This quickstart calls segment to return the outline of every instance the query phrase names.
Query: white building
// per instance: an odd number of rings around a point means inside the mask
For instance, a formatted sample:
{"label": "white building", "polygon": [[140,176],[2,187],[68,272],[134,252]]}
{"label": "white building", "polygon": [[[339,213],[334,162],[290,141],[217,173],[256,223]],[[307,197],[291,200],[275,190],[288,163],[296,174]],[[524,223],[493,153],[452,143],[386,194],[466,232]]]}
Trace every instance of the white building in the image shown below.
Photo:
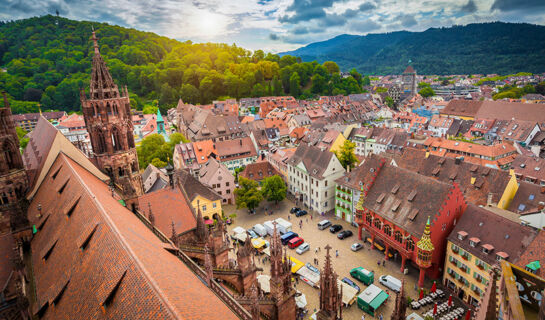
{"label": "white building", "polygon": [[300,202],[304,203],[307,207],[320,213],[329,211],[335,209],[335,180],[342,176],[345,171],[338,159],[332,152],[304,144],[301,144],[288,162],[288,191],[297,197]]}

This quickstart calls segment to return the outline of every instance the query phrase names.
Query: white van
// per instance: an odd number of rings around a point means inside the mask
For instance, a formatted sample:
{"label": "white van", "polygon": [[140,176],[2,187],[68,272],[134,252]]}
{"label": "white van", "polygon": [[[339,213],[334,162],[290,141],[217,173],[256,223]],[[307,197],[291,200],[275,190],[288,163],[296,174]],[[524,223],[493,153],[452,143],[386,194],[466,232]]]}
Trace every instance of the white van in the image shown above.
{"label": "white van", "polygon": [[273,236],[274,226],[272,222],[273,221],[265,221],[263,224],[267,232],[270,236]]}
{"label": "white van", "polygon": [[323,230],[329,227],[330,225],[331,227],[331,222],[328,220],[324,220],[320,221],[317,225],[319,230]]}
{"label": "white van", "polygon": [[268,233],[265,227],[261,224],[257,224],[253,226],[254,233],[255,231],[259,236],[264,237],[268,234]]}
{"label": "white van", "polygon": [[384,275],[379,278],[379,283],[380,283],[386,287],[396,292],[400,292],[401,286],[401,281],[398,279],[390,275]]}

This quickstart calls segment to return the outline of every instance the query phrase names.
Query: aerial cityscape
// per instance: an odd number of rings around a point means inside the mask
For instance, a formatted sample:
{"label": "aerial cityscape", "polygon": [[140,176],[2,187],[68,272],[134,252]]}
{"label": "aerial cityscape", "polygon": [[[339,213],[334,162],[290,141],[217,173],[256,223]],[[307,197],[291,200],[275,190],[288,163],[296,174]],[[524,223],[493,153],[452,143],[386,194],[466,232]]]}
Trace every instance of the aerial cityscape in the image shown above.
{"label": "aerial cityscape", "polygon": [[545,320],[545,203],[545,2],[529,0],[391,1],[332,0],[186,1],[61,1],[0,0],[0,215],[0,320],[77,319],[409,320]]}

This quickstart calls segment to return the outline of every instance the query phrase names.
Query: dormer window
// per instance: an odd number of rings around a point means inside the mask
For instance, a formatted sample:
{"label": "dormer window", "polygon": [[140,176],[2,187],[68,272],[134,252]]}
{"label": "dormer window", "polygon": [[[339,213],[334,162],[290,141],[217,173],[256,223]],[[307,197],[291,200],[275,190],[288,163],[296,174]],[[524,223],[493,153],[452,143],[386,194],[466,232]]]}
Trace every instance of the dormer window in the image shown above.
{"label": "dormer window", "polygon": [[486,244],[482,246],[482,252],[486,254],[488,254],[493,251],[494,247],[492,245]]}
{"label": "dormer window", "polygon": [[459,231],[457,236],[459,240],[463,240],[467,237],[468,233],[464,231]]}
{"label": "dormer window", "polygon": [[480,242],[480,239],[475,237],[471,238],[470,237],[469,242],[470,246],[475,248]]}
{"label": "dormer window", "polygon": [[496,255],[496,260],[499,261],[503,260],[507,260],[509,256],[507,253],[503,252],[498,252]]}

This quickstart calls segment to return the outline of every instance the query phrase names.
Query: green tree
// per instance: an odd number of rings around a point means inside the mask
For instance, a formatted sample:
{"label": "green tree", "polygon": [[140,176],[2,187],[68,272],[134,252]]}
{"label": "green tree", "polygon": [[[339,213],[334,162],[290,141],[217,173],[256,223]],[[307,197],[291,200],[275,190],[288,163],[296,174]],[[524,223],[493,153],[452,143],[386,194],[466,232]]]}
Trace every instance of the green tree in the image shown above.
{"label": "green tree", "polygon": [[335,62],[331,61],[325,61],[323,64],[323,65],[327,70],[330,75],[337,73],[339,73],[340,70],[338,66]]}
{"label": "green tree", "polygon": [[355,154],[354,150],[356,146],[355,143],[352,142],[348,140],[345,140],[339,151],[334,152],[344,168],[347,169],[355,164],[358,160]]}
{"label": "green tree", "polygon": [[300,84],[300,77],[298,73],[296,72],[294,72],[291,76],[289,81],[289,85],[290,93],[292,96],[297,97],[299,96],[301,91]]}
{"label": "green tree", "polygon": [[430,87],[429,86],[422,88],[419,92],[419,94],[423,97],[430,97],[435,95],[435,93],[433,89]]}
{"label": "green tree", "polygon": [[158,168],[163,168],[167,166],[167,163],[163,161],[158,158],[153,158],[151,162],[152,165]]}
{"label": "green tree", "polygon": [[16,132],[19,140],[21,151],[22,152],[26,147],[29,141],[29,138],[25,137],[25,136],[29,133],[20,127],[16,127]]}
{"label": "green tree", "polygon": [[159,109],[158,105],[158,101],[156,100],[154,100],[152,104],[145,105],[143,109],[143,113],[146,114],[157,114],[157,110]]}
{"label": "green tree", "polygon": [[362,84],[363,86],[367,86],[371,85],[371,81],[369,76],[365,76],[362,80]]}
{"label": "green tree", "polygon": [[388,95],[385,99],[385,103],[389,108],[393,108],[395,103],[394,104],[394,100],[390,97]]}
{"label": "green tree", "polygon": [[258,189],[258,182],[241,177],[240,176],[238,183],[239,183],[239,187],[235,189],[235,200],[237,208],[247,208],[250,210],[255,209],[263,199],[263,195]]}
{"label": "green tree", "polygon": [[262,182],[262,188],[261,192],[267,201],[275,201],[276,204],[284,199],[286,195],[287,188],[282,178],[277,175],[265,178]]}
{"label": "green tree", "polygon": [[156,158],[166,163],[171,156],[172,156],[171,147],[170,145],[166,143],[162,135],[158,134],[152,134],[143,139],[141,143],[137,148],[137,153],[140,167],[145,168]]}

